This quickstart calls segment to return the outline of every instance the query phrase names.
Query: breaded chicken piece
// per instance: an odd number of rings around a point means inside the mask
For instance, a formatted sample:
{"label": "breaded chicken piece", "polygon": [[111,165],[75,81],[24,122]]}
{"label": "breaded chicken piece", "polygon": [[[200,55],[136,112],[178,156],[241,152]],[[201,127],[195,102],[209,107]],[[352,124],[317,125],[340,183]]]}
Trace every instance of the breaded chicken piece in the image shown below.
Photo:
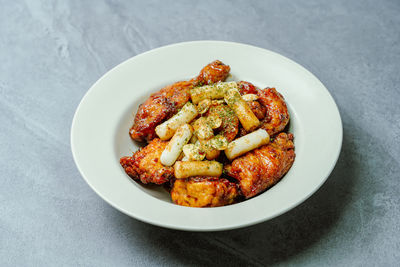
{"label": "breaded chicken piece", "polygon": [[140,105],[134,119],[134,123],[129,132],[132,139],[138,141],[149,141],[155,138],[156,136],[155,130],[156,126],[160,124],[176,113],[178,109],[182,107],[190,98],[189,90],[193,87],[193,82],[181,81],[165,87],[157,92],[152,94],[144,103]]}
{"label": "breaded chicken piece", "polygon": [[179,205],[193,207],[214,207],[228,205],[233,203],[238,195],[237,185],[225,179],[221,179],[214,177],[194,177],[186,179],[177,179],[174,184],[171,190],[171,198],[174,203]]}
{"label": "breaded chicken piece", "polygon": [[[237,82],[239,91],[241,95],[250,94],[258,94],[258,100],[252,101],[247,102],[252,111],[261,122],[261,128],[265,129],[270,135],[274,135],[282,131],[286,126],[290,119],[286,103],[283,96],[274,88],[270,88],[260,89],[255,86],[249,82],[243,81]],[[240,130],[239,136],[247,134],[244,130]]]}
{"label": "breaded chicken piece", "polygon": [[134,123],[129,132],[132,139],[138,141],[148,141],[148,142],[156,137],[155,127],[172,116],[190,99],[190,89],[196,86],[209,84],[226,80],[230,70],[230,66],[225,65],[220,61],[216,60],[203,68],[198,76],[190,81],[181,81],[165,87],[159,91],[153,94],[142,104],[139,107],[134,120]]}
{"label": "breaded chicken piece", "polygon": [[262,192],[276,183],[286,174],[294,162],[295,156],[293,138],[293,134],[279,133],[272,142],[259,148],[249,152],[242,156],[235,159],[231,164],[225,167],[225,172],[230,176],[238,180],[241,193],[247,198],[252,197]]}
{"label": "breaded chicken piece", "polygon": [[280,132],[284,130],[284,129],[288,123],[290,118],[286,103],[283,96],[274,88],[265,88],[257,91],[259,98],[258,100],[260,104],[266,107],[267,113],[265,119],[261,123],[261,128],[265,129],[271,136]]}
{"label": "breaded chicken piece", "polygon": [[[255,101],[247,101],[247,103],[252,111],[256,116],[259,120],[263,120],[266,116],[267,110],[265,106],[260,104],[261,103],[257,100],[253,100]],[[238,85],[238,89],[241,95],[252,94],[258,95],[258,90],[260,89],[256,87],[256,86],[249,82],[245,81],[240,81],[236,84]]]}
{"label": "breaded chicken piece", "polygon": [[198,86],[207,85],[219,82],[225,81],[225,80],[228,76],[230,71],[230,67],[227,65],[218,60],[216,60],[207,65],[201,70],[199,75],[194,79],[194,86]]}
{"label": "breaded chicken piece", "polygon": [[254,101],[248,101],[247,103],[254,114],[260,121],[262,121],[266,118],[267,114],[267,109],[264,105],[260,104],[260,102],[256,100]]}
{"label": "breaded chicken piece", "polygon": [[121,157],[120,162],[121,166],[124,168],[126,173],[131,177],[136,180],[140,180],[143,184],[151,183],[158,184],[162,184],[170,180],[174,175],[174,171],[173,167],[163,166],[160,161],[160,157],[168,142],[156,138],[151,141],[147,146],[134,153],[132,157]]}
{"label": "breaded chicken piece", "polygon": [[245,81],[241,81],[237,82],[238,89],[241,95],[252,94],[257,94],[258,88],[256,86],[249,82]]}
{"label": "breaded chicken piece", "polygon": [[167,98],[158,92],[153,94],[142,104],[139,107],[134,120],[134,123],[129,132],[132,139],[138,141],[150,141],[156,137],[155,128],[162,122],[173,115],[175,109],[174,105],[167,100]]}

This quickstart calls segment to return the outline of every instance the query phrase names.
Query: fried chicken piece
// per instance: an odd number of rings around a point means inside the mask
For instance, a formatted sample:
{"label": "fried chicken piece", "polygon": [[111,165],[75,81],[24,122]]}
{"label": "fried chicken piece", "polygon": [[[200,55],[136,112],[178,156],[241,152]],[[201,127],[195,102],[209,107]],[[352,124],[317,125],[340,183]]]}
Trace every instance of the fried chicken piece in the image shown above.
{"label": "fried chicken piece", "polygon": [[176,113],[178,109],[182,107],[190,98],[189,90],[193,87],[193,82],[181,81],[165,87],[159,91],[151,95],[144,103],[139,106],[138,111],[134,119],[134,123],[129,132],[132,139],[138,141],[150,141],[156,137],[155,128],[158,125],[169,118]]}
{"label": "fried chicken piece", "polygon": [[[261,122],[261,128],[265,129],[270,135],[276,134],[282,131],[286,126],[290,119],[287,107],[283,96],[274,88],[270,88],[260,89],[253,85],[252,83],[244,81],[237,82],[239,91],[241,95],[250,94],[258,94],[259,99],[255,101],[251,101],[247,102],[250,107],[252,111]],[[240,132],[240,135],[245,133],[244,132]]]}
{"label": "fried chicken piece", "polygon": [[237,137],[238,138],[245,136],[245,135],[249,133],[242,127],[239,127],[239,129]]}
{"label": "fried chicken piece", "polygon": [[165,87],[153,94],[142,104],[139,107],[134,120],[134,123],[129,132],[132,139],[138,141],[150,141],[156,137],[155,131],[155,127],[172,116],[190,99],[190,89],[195,86],[224,81],[227,77],[231,68],[227,65],[225,65],[220,61],[216,60],[203,68],[197,77],[188,81],[181,81]]}
{"label": "fried chicken piece", "polygon": [[257,118],[261,121],[266,117],[267,113],[267,108],[263,105],[261,105],[259,101],[255,100],[256,101],[248,101],[247,103],[250,108]]}
{"label": "fried chicken piece", "polygon": [[237,82],[238,89],[241,95],[250,94],[257,94],[258,88],[256,86],[249,82],[245,81],[241,81]]}
{"label": "fried chicken piece", "polygon": [[[265,106],[260,104],[261,103],[257,100],[253,101],[248,101],[247,103],[253,112],[259,120],[263,120],[266,116],[267,112],[267,110]],[[240,81],[236,84],[238,85],[238,89],[241,95],[252,94],[258,95],[258,90],[259,90],[256,86],[249,82],[245,81]]]}
{"label": "fried chicken piece", "polygon": [[261,123],[261,128],[265,129],[271,136],[280,132],[285,128],[290,118],[286,103],[283,96],[274,88],[265,88],[267,89],[258,90],[257,93],[259,97],[258,101],[267,109],[267,113],[265,119]]}
{"label": "fried chicken piece", "polygon": [[233,162],[225,167],[225,173],[239,181],[239,186],[243,195],[247,198],[252,197],[262,192],[276,183],[286,174],[294,162],[295,156],[293,138],[293,134],[279,133],[272,142],[259,148],[249,152],[242,156],[233,160]]}
{"label": "fried chicken piece", "polygon": [[232,204],[238,195],[237,184],[230,182],[226,179],[222,179],[215,177],[192,177],[187,179],[178,179],[175,181],[171,190],[171,197],[173,202],[179,205],[193,207],[214,207]]}
{"label": "fried chicken piece", "polygon": [[121,166],[124,168],[126,173],[131,177],[136,180],[140,180],[143,184],[151,183],[158,184],[162,184],[166,182],[170,179],[174,177],[174,171],[173,167],[169,167],[161,165],[160,158],[162,153],[168,143],[167,141],[163,141],[158,138],[151,141],[147,146],[141,149],[134,153],[132,157],[121,157],[120,162]]}
{"label": "fried chicken piece", "polygon": [[[267,114],[268,116],[266,107],[260,104],[259,101],[255,100],[256,101],[248,101],[247,103],[255,115],[260,121],[264,121],[268,119],[266,119]],[[250,133],[243,128],[242,125],[239,125],[239,129],[238,131],[237,138],[239,138]]]}
{"label": "fried chicken piece", "polygon": [[152,94],[144,103],[139,106],[137,113],[134,120],[134,123],[129,132],[132,139],[138,141],[142,141],[146,140],[149,141],[155,138],[156,136],[155,130],[156,126],[166,119],[172,116],[175,109],[172,103],[171,103],[162,95],[158,92],[159,93]]}
{"label": "fried chicken piece", "polygon": [[230,66],[223,64],[221,61],[217,60],[207,65],[201,70],[199,75],[195,78],[195,86],[198,86],[211,84],[223,81],[228,77],[230,70]]}

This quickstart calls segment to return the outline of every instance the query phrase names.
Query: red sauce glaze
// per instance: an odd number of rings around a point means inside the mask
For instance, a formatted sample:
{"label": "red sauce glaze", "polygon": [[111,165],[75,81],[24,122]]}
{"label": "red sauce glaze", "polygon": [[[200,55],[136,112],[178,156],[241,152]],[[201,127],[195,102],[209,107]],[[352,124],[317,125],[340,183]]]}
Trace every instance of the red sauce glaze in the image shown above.
{"label": "red sauce glaze", "polygon": [[293,140],[293,134],[279,133],[272,142],[257,149],[251,151],[237,158],[229,165],[225,166],[225,170],[229,176],[238,180],[241,192],[246,198],[252,197],[262,192],[273,185],[277,183],[290,168],[294,162],[295,156]]}
{"label": "red sauce glaze", "polygon": [[135,117],[133,125],[129,132],[132,139],[139,141],[150,141],[156,137],[155,130],[156,126],[173,115],[176,109],[174,104],[172,103],[160,93],[155,93],[150,96],[144,103],[139,106],[138,111]]}
{"label": "red sauce glaze", "polygon": [[158,184],[162,184],[170,180],[173,176],[174,171],[173,167],[165,166],[161,164],[160,159],[162,153],[168,143],[167,141],[163,141],[157,138],[155,138],[145,147],[136,152],[130,157],[123,157],[120,159],[120,163],[123,168],[128,175],[132,178],[136,180],[140,180],[143,184],[151,183]]}
{"label": "red sauce glaze", "polygon": [[211,84],[223,81],[226,79],[229,74],[230,70],[230,66],[223,64],[221,61],[217,60],[213,62],[204,67],[200,72],[200,73],[195,79],[196,86],[205,85]]}
{"label": "red sauce glaze", "polygon": [[238,89],[241,95],[250,94],[257,94],[257,87],[252,84],[252,83],[245,81],[240,81],[236,84],[238,85]]}
{"label": "red sauce glaze", "polygon": [[262,105],[266,107],[267,111],[267,116],[262,122],[261,128],[265,129],[271,136],[276,134],[284,130],[284,129],[288,123],[290,118],[286,103],[282,95],[274,88],[266,88],[262,90],[258,90],[259,101]]}

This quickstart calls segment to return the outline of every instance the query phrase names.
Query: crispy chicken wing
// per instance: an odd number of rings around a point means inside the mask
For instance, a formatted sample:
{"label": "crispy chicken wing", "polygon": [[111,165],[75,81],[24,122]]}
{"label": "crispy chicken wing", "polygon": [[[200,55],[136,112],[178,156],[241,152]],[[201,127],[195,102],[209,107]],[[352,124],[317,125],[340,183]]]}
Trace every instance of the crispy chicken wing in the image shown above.
{"label": "crispy chicken wing", "polygon": [[[263,120],[266,116],[267,114],[267,110],[265,106],[260,104],[261,103],[257,100],[253,100],[255,101],[248,101],[247,103],[253,112],[259,120]],[[237,83],[240,94],[243,95],[250,94],[254,94],[258,95],[258,90],[259,90],[256,86],[249,82],[245,81],[241,81]]]}
{"label": "crispy chicken wing", "polygon": [[129,132],[132,139],[138,141],[143,141],[145,140],[150,141],[156,137],[155,130],[156,126],[174,114],[175,108],[172,103],[167,100],[163,95],[158,92],[151,95],[144,103],[139,106],[137,113],[134,120],[134,123]]}
{"label": "crispy chicken wing", "polygon": [[228,175],[238,180],[242,194],[247,198],[253,197],[278,182],[287,172],[293,164],[295,157],[293,138],[293,134],[279,133],[272,142],[259,148],[249,152],[242,156],[234,160],[231,164],[226,166],[225,170]]}
{"label": "crispy chicken wing", "polygon": [[259,101],[262,105],[266,107],[267,113],[265,118],[262,122],[261,128],[265,129],[271,136],[278,133],[282,131],[288,123],[290,118],[286,103],[282,95],[274,88],[266,88],[258,91]]}
{"label": "crispy chicken wing", "polygon": [[245,81],[239,81],[238,83],[237,81],[238,89],[241,95],[250,94],[257,94],[258,88],[256,86],[249,82]]}
{"label": "crispy chicken wing", "polygon": [[[260,99],[253,101],[249,101],[248,104],[253,112],[260,121],[261,119],[261,128],[265,129],[270,135],[274,135],[282,131],[285,127],[289,121],[289,115],[287,107],[284,99],[282,95],[274,88],[270,88],[260,89],[255,86],[249,82],[244,81],[240,81],[238,84],[239,91],[241,95],[250,94],[257,94]],[[246,134],[246,132],[241,130],[239,136]]]}
{"label": "crispy chicken wing", "polygon": [[121,166],[124,168],[126,173],[131,177],[136,180],[140,180],[143,184],[151,183],[158,184],[162,184],[168,181],[173,177],[174,171],[173,167],[169,167],[161,165],[160,158],[162,153],[168,143],[167,141],[163,141],[157,138],[151,141],[147,146],[134,153],[132,157],[121,157],[120,162]]}
{"label": "crispy chicken wing", "polygon": [[230,66],[223,64],[221,61],[217,60],[207,65],[201,70],[199,75],[194,79],[195,81],[195,86],[198,86],[211,84],[223,81],[228,77],[230,70]]}
{"label": "crispy chicken wing", "polygon": [[267,108],[263,105],[261,105],[259,101],[255,100],[256,101],[248,101],[247,103],[252,111],[255,115],[260,121],[264,120],[267,114]]}
{"label": "crispy chicken wing", "polygon": [[171,191],[171,196],[174,203],[185,206],[194,207],[214,207],[228,205],[233,203],[238,195],[237,185],[225,179],[221,179],[214,177],[194,177],[186,179],[178,179],[175,181]]}
{"label": "crispy chicken wing", "polygon": [[195,86],[223,81],[227,78],[230,68],[228,65],[224,65],[221,61],[216,60],[203,68],[197,77],[189,81],[181,81],[165,87],[159,91],[151,95],[144,103],[139,106],[138,111],[134,119],[134,123],[129,132],[132,139],[139,141],[150,141],[156,137],[155,131],[155,127],[175,114],[190,98],[190,89]]}

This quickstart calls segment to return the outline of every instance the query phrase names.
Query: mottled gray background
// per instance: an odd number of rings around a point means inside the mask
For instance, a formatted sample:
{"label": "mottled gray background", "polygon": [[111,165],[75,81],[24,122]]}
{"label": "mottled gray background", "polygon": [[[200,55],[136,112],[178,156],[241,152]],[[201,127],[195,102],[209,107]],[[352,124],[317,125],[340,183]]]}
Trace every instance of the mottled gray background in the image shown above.
{"label": "mottled gray background", "polygon": [[[400,183],[399,178],[400,166],[400,107],[400,1],[164,1],[0,1],[0,266],[149,266],[204,265],[259,266],[272,264],[313,266],[330,265],[374,266],[381,265],[398,266],[400,259]],[[118,212],[97,196],[82,179],[74,164],[70,150],[70,126],[75,109],[88,88],[103,74],[118,63],[147,50],[176,42],[205,39],[243,42],[276,51],[300,63],[321,79],[336,100],[343,120],[344,132],[343,148],[337,165],[329,179],[319,191],[299,207],[273,220],[245,229],[213,233],[194,233],[169,230],[145,224]]]}

